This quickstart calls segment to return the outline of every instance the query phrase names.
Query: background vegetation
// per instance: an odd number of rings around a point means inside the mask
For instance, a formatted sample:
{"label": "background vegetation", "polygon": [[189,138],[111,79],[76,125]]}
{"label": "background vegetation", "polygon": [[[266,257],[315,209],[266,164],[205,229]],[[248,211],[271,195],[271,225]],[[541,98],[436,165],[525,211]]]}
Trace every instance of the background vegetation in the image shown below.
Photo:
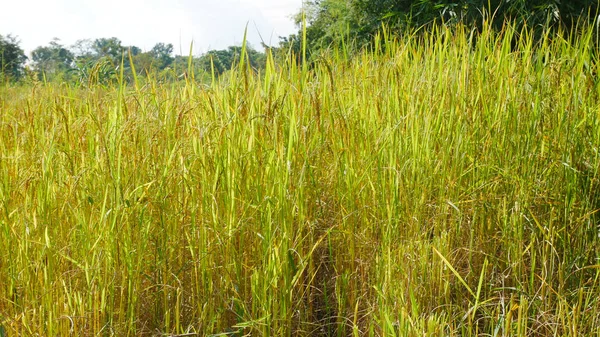
{"label": "background vegetation", "polygon": [[[392,35],[417,28],[428,29],[436,24],[453,25],[460,23],[481,30],[483,22],[499,32],[504,26],[506,21],[510,21],[518,32],[526,23],[538,40],[545,27],[576,33],[576,24],[593,23],[598,11],[598,0],[561,1],[557,0],[461,0],[457,1],[439,0],[400,0],[308,0],[303,3],[303,9],[294,17],[300,32],[282,38],[278,46],[268,46],[263,43],[261,50],[246,47],[250,63],[255,70],[264,69],[267,51],[273,53],[278,61],[288,56],[292,50],[297,59],[304,55],[311,61],[332,47],[344,46],[359,49],[372,43],[374,37],[384,25]],[[151,73],[168,80],[182,79],[188,69],[188,56],[173,56],[172,44],[158,43],[149,51],[143,51],[137,46],[124,46],[117,37],[89,40],[81,40],[68,47],[61,44],[59,39],[55,39],[46,46],[41,46],[32,51],[29,65],[26,70],[25,63],[28,59],[13,36],[0,36],[0,72],[5,80],[18,80],[28,74],[30,78],[47,81],[88,83],[98,76],[103,83],[115,82],[118,67],[123,63],[125,77],[130,83],[133,79],[132,68],[137,70],[136,77],[143,78]],[[223,50],[212,50],[198,57],[191,56],[196,80],[210,81],[214,75],[218,77],[226,72],[239,60],[241,46],[232,46]],[[303,55],[302,51],[302,40],[304,27],[307,45]]]}

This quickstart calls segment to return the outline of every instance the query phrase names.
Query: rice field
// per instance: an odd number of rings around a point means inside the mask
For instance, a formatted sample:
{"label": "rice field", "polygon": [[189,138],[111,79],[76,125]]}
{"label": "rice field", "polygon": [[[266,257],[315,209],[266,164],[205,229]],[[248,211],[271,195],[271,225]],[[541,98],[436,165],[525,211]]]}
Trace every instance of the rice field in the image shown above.
{"label": "rice field", "polygon": [[462,26],[393,37],[382,33],[371,48],[355,53],[336,48],[307,65],[269,59],[265,70],[257,74],[243,61],[228,74],[204,86],[190,77],[184,82],[135,79],[134,83],[85,87],[41,83],[0,86],[0,336],[600,336],[600,106],[594,29],[585,29],[573,40],[548,34],[535,41],[527,30],[516,31],[509,26],[500,33],[485,29],[477,35]]}

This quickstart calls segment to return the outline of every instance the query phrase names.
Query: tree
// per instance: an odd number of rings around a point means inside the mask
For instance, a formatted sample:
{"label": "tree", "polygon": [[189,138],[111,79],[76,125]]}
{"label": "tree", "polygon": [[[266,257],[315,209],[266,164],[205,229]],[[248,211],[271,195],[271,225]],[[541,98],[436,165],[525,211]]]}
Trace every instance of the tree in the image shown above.
{"label": "tree", "polygon": [[[308,55],[345,39],[353,41],[359,46],[363,46],[371,42],[374,36],[384,24],[391,32],[400,32],[409,27],[426,27],[436,22],[448,24],[462,23],[475,28],[480,28],[485,18],[496,29],[502,29],[507,19],[516,24],[518,29],[527,23],[529,28],[541,29],[562,27],[569,31],[579,23],[592,22],[598,14],[598,0],[575,0],[569,1],[555,0],[417,0],[311,0],[304,2],[304,10],[307,26],[306,31]],[[296,22],[300,29],[298,33],[282,39],[279,48],[298,50],[301,39],[302,12],[296,16]]]}
{"label": "tree", "polygon": [[153,58],[155,62],[155,66],[160,70],[162,70],[171,65],[173,61],[173,57],[171,56],[173,51],[173,45],[169,43],[169,44],[162,43],[158,43],[151,49],[150,53]]}
{"label": "tree", "polygon": [[113,63],[115,65],[119,64],[122,56],[125,51],[126,53],[126,48],[122,46],[121,41],[115,37],[110,38],[100,38],[95,40],[92,44],[92,49],[98,59],[102,58],[106,58],[110,59]]}
{"label": "tree", "polygon": [[[360,13],[356,13],[356,8],[351,0],[322,0],[310,2],[306,4],[307,13],[306,18],[307,30],[306,34],[309,41],[309,47],[325,47],[330,45],[335,42],[338,42],[350,36],[356,36],[360,27],[359,23]],[[303,15],[297,15],[295,20],[298,27],[302,28]]]}
{"label": "tree", "polygon": [[131,55],[134,56],[138,55],[138,54],[142,53],[142,51],[139,47],[135,46],[131,45],[133,46],[129,46],[126,48]]}
{"label": "tree", "polygon": [[137,74],[145,75],[152,72],[154,68],[154,61],[152,56],[150,52],[146,52],[144,53],[140,53],[133,56],[133,60]]}
{"label": "tree", "polygon": [[27,57],[19,46],[19,42],[16,37],[9,35],[5,37],[0,34],[0,78],[2,77],[17,80],[24,74],[24,65],[27,59]]}
{"label": "tree", "polygon": [[69,78],[69,72],[73,69],[75,58],[74,54],[60,43],[60,40],[55,38],[54,40],[50,42],[48,46],[38,47],[32,51],[32,60],[34,63],[35,70],[39,72],[40,76],[45,76],[46,80],[60,79],[65,80]]}
{"label": "tree", "polygon": [[[91,86],[99,84],[104,85],[115,82],[118,78],[118,68],[121,64],[122,57],[126,51],[126,48],[122,46],[121,41],[117,38],[114,37],[110,38],[100,38],[93,41],[89,40],[80,40],[72,47],[75,58],[75,65],[73,72],[79,82],[84,85]],[[139,48],[133,47],[134,51],[139,51]]]}
{"label": "tree", "polygon": [[[201,68],[210,74],[214,68],[215,75],[219,76],[232,68],[233,65],[239,63],[242,52],[242,47],[238,46],[231,46],[226,49],[220,50],[212,50],[201,56],[199,60]],[[246,51],[249,61],[250,66],[255,69],[260,69],[264,68],[266,61],[266,54],[257,51],[248,45]]]}
{"label": "tree", "polygon": [[75,42],[69,49],[74,55],[76,60],[79,60],[83,58],[88,59],[92,59],[94,56],[93,42],[88,39],[82,39]]}

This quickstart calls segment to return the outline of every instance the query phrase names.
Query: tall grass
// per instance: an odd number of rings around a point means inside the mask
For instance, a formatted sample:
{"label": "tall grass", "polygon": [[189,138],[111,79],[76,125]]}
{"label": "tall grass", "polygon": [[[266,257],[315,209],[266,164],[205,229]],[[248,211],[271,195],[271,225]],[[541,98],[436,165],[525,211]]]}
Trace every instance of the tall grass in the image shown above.
{"label": "tall grass", "polygon": [[572,42],[550,35],[537,42],[508,26],[500,33],[441,28],[425,34],[378,38],[372,48],[352,56],[335,50],[309,68],[291,63],[278,65],[270,57],[265,72],[257,75],[243,63],[226,78],[208,87],[153,81],[143,85],[88,89],[51,85],[0,87],[0,335],[75,335],[430,336],[600,336],[599,146],[600,140],[598,87],[591,28]]}

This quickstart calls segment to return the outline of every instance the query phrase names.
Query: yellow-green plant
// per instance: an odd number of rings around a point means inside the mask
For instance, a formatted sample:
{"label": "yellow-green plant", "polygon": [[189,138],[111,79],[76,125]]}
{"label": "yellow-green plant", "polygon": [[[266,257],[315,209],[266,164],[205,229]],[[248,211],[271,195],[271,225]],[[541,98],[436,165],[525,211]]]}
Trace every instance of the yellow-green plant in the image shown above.
{"label": "yellow-green plant", "polygon": [[196,86],[192,74],[185,83],[162,84],[154,81],[126,86],[122,78],[117,86],[85,88],[44,84],[0,87],[0,334],[55,336],[57,335],[342,336],[600,336],[598,178],[600,136],[598,86],[592,28],[571,41],[550,34],[535,42],[526,29],[515,33],[509,24],[500,34],[487,29],[477,33],[459,27],[397,37],[379,36],[371,49],[353,55],[333,50],[311,65],[276,64],[271,55],[260,75],[250,69],[244,51],[237,69],[208,87]]}

